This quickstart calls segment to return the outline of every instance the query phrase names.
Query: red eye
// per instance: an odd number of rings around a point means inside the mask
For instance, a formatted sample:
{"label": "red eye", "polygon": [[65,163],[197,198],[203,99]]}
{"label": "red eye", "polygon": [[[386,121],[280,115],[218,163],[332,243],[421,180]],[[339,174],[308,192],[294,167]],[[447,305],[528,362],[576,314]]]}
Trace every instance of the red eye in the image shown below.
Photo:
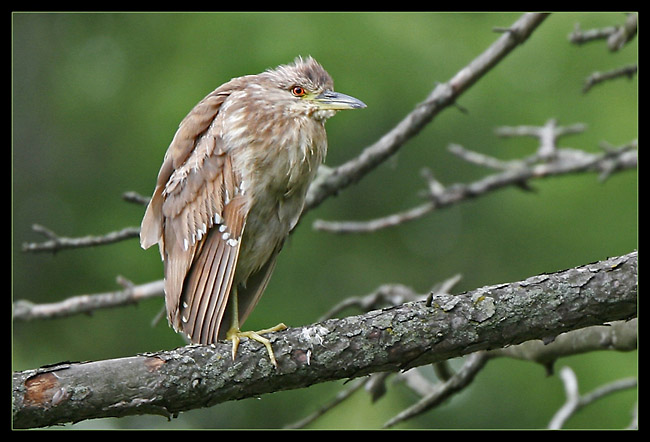
{"label": "red eye", "polygon": [[298,86],[294,86],[291,90],[291,92],[294,96],[299,97],[303,96],[306,94],[306,90],[302,87]]}

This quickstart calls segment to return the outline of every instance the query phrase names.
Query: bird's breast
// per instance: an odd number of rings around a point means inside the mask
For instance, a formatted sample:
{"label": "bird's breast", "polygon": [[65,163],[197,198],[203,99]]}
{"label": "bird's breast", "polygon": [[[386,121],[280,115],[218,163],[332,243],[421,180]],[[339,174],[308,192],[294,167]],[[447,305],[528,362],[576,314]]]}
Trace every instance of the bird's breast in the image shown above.
{"label": "bird's breast", "polygon": [[233,152],[234,165],[241,171],[243,189],[250,202],[250,208],[242,241],[238,266],[238,281],[244,281],[248,275],[262,267],[273,253],[282,243],[297,222],[303,209],[306,192],[326,154],[327,146],[326,136],[322,124],[314,121],[306,127],[295,122],[294,127],[285,132],[293,135],[284,137],[277,134],[286,129],[275,127],[273,136],[264,136],[264,131],[259,132],[257,137],[251,137],[248,145],[240,146],[238,152]]}

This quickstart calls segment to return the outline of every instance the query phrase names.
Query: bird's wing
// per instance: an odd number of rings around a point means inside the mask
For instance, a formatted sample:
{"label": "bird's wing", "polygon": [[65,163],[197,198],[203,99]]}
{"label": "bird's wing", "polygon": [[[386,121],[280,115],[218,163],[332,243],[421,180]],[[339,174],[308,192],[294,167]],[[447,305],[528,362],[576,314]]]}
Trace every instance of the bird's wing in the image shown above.
{"label": "bird's wing", "polygon": [[196,106],[182,122],[168,150],[159,174],[157,186],[142,223],[141,244],[146,248],[158,241],[165,266],[165,294],[169,321],[176,330],[185,332],[193,342],[210,343],[216,339],[232,285],[241,239],[248,210],[248,202],[240,190],[241,179],[233,169],[229,153],[214,129],[219,109],[229,92],[226,84],[209,95]]}
{"label": "bird's wing", "polygon": [[140,238],[141,246],[146,249],[159,242],[161,254],[164,260],[164,245],[162,241],[163,229],[163,216],[162,211],[163,193],[173,172],[181,167],[194,150],[200,137],[210,126],[225,99],[229,96],[230,91],[222,86],[210,94],[194,107],[182,121],[166,153],[158,175],[155,189],[147,208],[141,225]]}
{"label": "bird's wing", "polygon": [[188,160],[188,164],[176,171],[183,178],[176,179],[176,172],[172,175],[164,193],[166,197],[163,204],[165,253],[166,299],[170,319],[177,329],[187,334],[193,342],[211,343],[216,340],[232,286],[242,236],[249,207],[247,198],[240,190],[241,179],[233,168],[229,152],[219,148],[219,138],[207,134],[202,139],[196,149],[202,148],[201,143],[216,143],[210,155],[204,157],[200,165],[192,165],[195,153]]}
{"label": "bird's wing", "polygon": [[[204,224],[198,225],[199,232],[205,232],[201,238],[197,236],[196,249],[192,252],[193,246],[189,245],[186,254],[193,253],[193,260],[183,282],[179,305],[179,313],[183,330],[193,342],[211,343],[217,340],[221,323],[231,290],[244,229],[249,207],[247,198],[239,190],[240,179],[232,169],[229,154],[223,154],[219,175],[210,183],[206,182],[194,202],[186,207],[188,221],[179,220],[181,226],[191,224],[192,214],[214,213],[211,226]],[[187,265],[181,256],[179,263],[181,267]],[[168,264],[174,265],[173,257]],[[218,205],[222,207],[219,212]]]}

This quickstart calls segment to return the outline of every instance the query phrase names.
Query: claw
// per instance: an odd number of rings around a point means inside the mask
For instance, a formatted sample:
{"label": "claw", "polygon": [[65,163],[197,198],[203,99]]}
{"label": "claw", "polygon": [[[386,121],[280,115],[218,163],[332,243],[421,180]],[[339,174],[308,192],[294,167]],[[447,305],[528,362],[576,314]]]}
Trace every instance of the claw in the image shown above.
{"label": "claw", "polygon": [[234,327],[229,330],[226,335],[226,339],[232,341],[232,358],[235,359],[240,341],[241,338],[248,338],[256,341],[262,344],[266,347],[270,359],[273,365],[277,368],[277,363],[270,341],[262,336],[260,335],[283,330],[287,328],[285,324],[281,323],[273,327],[255,332],[251,331],[242,332],[238,328]]}

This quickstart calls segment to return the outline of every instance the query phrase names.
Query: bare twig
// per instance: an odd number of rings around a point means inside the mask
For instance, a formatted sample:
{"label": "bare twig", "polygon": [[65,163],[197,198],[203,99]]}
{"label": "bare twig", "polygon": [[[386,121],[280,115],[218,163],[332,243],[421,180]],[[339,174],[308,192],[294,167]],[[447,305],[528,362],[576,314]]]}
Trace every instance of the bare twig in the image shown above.
{"label": "bare twig", "polygon": [[431,393],[413,405],[404,410],[392,418],[384,424],[384,428],[389,428],[399,423],[417,416],[438,405],[457,392],[465,388],[483,368],[489,358],[488,353],[484,351],[471,354],[467,357],[462,367],[449,379],[436,386]]}
{"label": "bare twig", "polygon": [[[506,187],[515,186],[526,188],[530,180],[577,173],[598,172],[601,180],[607,178],[612,172],[637,168],[636,140],[617,149],[608,149],[604,153],[596,154],[580,150],[567,148],[555,149],[554,144],[548,143],[529,159],[507,162],[499,162],[481,154],[476,154],[457,145],[452,145],[453,152],[464,157],[472,157],[472,162],[504,170],[471,183],[454,185],[443,187],[440,183],[436,187],[436,192],[430,196],[430,201],[405,211],[368,221],[334,221],[316,220],[313,225],[316,230],[342,234],[353,233],[367,233],[399,225],[422,217],[435,210],[472,199]],[[546,162],[530,164],[533,160],[538,162],[542,149]],[[513,129],[529,136],[528,131],[520,127]],[[577,126],[571,130],[578,130]]]}
{"label": "bare twig", "polygon": [[637,13],[628,13],[625,22],[617,28],[616,32],[609,36],[607,40],[608,47],[611,51],[615,51],[619,50],[636,36],[637,32],[637,22],[638,20]]}
{"label": "bare twig", "polygon": [[556,119],[551,119],[546,122],[544,126],[529,126],[525,125],[512,127],[503,126],[495,130],[496,135],[502,137],[517,137],[528,136],[536,138],[540,141],[536,156],[533,156],[532,163],[541,160],[547,160],[554,157],[558,148],[558,140],[565,135],[577,134],[583,132],[586,128],[585,124],[579,123],[568,126],[558,126]]}
{"label": "bare twig", "polygon": [[[584,31],[582,31],[577,23],[574,30],[569,36],[569,41],[575,44],[581,44],[587,42],[596,40],[607,39],[607,45],[610,51],[617,51],[621,49],[637,35],[637,13],[627,13],[625,22],[622,25]],[[590,90],[593,86],[605,81],[626,76],[630,78],[637,73],[637,65],[633,64],[601,73],[602,72],[595,72],[586,79],[582,91],[585,93]]]}
{"label": "bare twig", "polygon": [[491,357],[506,357],[535,362],[543,365],[550,375],[553,371],[553,365],[557,359],[567,356],[581,354],[594,351],[610,350],[621,351],[631,351],[637,349],[637,318],[627,321],[618,321],[599,326],[594,326],[567,332],[556,337],[552,342],[530,341],[517,345],[491,351]]}
{"label": "bare twig", "polygon": [[610,26],[602,28],[597,28],[591,29],[584,31],[581,28],[579,23],[574,24],[574,30],[569,34],[568,38],[571,43],[576,44],[583,44],[594,41],[606,39],[617,31],[618,27],[616,26]]}
{"label": "bare twig", "polygon": [[549,429],[558,429],[562,428],[566,421],[581,409],[590,404],[603,397],[622,390],[636,388],[637,384],[636,378],[621,379],[600,387],[589,393],[581,396],[578,389],[578,382],[575,373],[568,367],[563,367],[560,372],[560,377],[564,384],[566,396],[566,402],[553,417],[548,426]]}
{"label": "bare twig", "polygon": [[413,220],[421,218],[435,209],[436,205],[432,201],[405,211],[393,214],[388,216],[367,221],[337,221],[315,220],[313,224],[314,229],[320,231],[342,234],[355,233],[370,233],[384,229],[397,226]]}
{"label": "bare twig", "polygon": [[[32,230],[50,239],[40,243],[23,243],[22,250],[25,252],[50,252],[54,253],[66,249],[89,247],[110,244],[124,240],[138,237],[139,233],[139,227],[129,227],[102,235],[91,235],[83,237],[75,237],[75,238],[59,236],[51,230],[41,225],[33,224]],[[126,201],[142,205],[146,205],[150,199],[135,192],[125,192],[121,197]]]}
{"label": "bare twig", "polygon": [[24,243],[22,249],[26,252],[55,252],[66,249],[75,248],[89,247],[109,244],[132,238],[139,237],[139,227],[128,227],[100,236],[88,236],[75,238],[71,238],[59,236],[50,230],[40,225],[34,224],[31,228],[36,232],[46,236],[50,240],[40,243]]}
{"label": "bare twig", "polygon": [[140,285],[131,285],[120,291],[98,294],[74,296],[59,302],[44,304],[35,304],[25,300],[19,300],[14,303],[13,310],[13,319],[23,320],[48,319],[63,317],[83,313],[87,314],[99,309],[110,308],[132,304],[148,298],[162,296],[163,292],[164,281],[160,280]]}
{"label": "bare twig", "polygon": [[622,48],[629,41],[636,36],[637,30],[637,13],[630,13],[626,15],[626,21],[621,25],[583,31],[580,28],[579,24],[576,23],[574,30],[569,35],[569,42],[576,44],[582,44],[593,41],[607,39],[608,47],[611,51],[616,51]]}
{"label": "bare twig", "polygon": [[122,198],[126,201],[145,206],[149,203],[150,199],[150,197],[146,196],[144,196],[134,191],[123,192]]}
{"label": "bare twig", "polygon": [[398,284],[388,284],[380,286],[375,292],[364,296],[348,298],[338,303],[320,317],[319,322],[334,317],[338,314],[348,308],[354,307],[364,312],[388,306],[393,306],[422,299],[422,295],[416,294],[411,288]]}
{"label": "bare twig", "polygon": [[366,312],[390,306],[396,306],[408,302],[418,301],[426,299],[428,305],[433,296],[441,294],[449,294],[454,285],[460,280],[461,276],[457,274],[433,286],[428,294],[418,294],[409,287],[399,284],[386,284],[381,286],[371,293],[361,297],[352,297],[344,300],[334,306],[327,312],[319,318],[320,322],[334,317],[345,309],[353,307],[362,312]]}
{"label": "bare twig", "polygon": [[323,405],[317,410],[308,416],[296,422],[285,426],[286,429],[299,429],[305,427],[334,408],[335,407],[343,402],[350,397],[354,393],[369,382],[370,377],[365,377],[367,378],[356,379],[350,383],[350,385],[338,392],[333,400]]}
{"label": "bare twig", "polygon": [[637,63],[632,65],[626,66],[601,73],[602,72],[595,72],[590,75],[585,81],[582,91],[584,93],[588,92],[592,87],[602,82],[618,78],[625,76],[631,79],[637,72]]}
{"label": "bare twig", "polygon": [[521,160],[514,160],[506,161],[487,155],[464,148],[462,145],[456,144],[450,144],[448,147],[449,152],[465,161],[475,165],[497,170],[508,170],[525,165],[525,161]]}

